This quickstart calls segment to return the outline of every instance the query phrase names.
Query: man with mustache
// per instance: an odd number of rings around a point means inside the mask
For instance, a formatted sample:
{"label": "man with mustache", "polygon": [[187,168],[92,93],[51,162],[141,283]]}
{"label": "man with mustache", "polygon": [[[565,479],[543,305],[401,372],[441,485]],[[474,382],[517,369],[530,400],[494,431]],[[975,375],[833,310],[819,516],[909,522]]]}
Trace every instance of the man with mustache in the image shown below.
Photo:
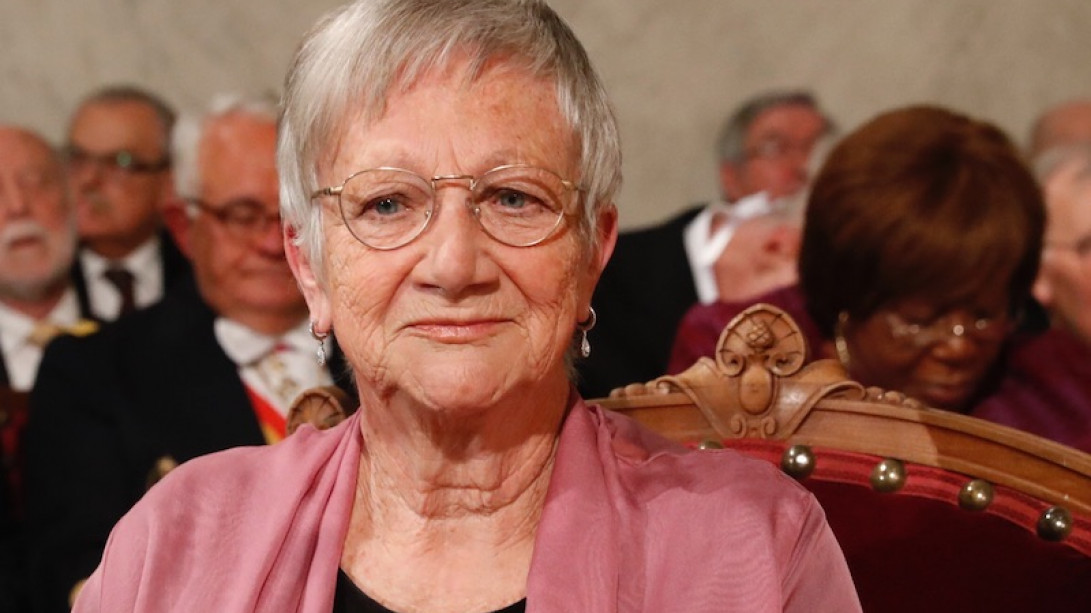
{"label": "man with mustache", "polygon": [[174,285],[159,303],[124,317],[85,339],[58,339],[47,352],[31,398],[31,415],[26,434],[28,528],[30,589],[35,611],[66,611],[81,582],[97,566],[112,525],[171,467],[194,457],[235,446],[274,442],[285,436],[287,412],[298,391],[330,383],[344,369],[318,363],[317,349],[332,358],[332,342],[318,340],[308,331],[307,308],[285,257],[279,210],[279,183],[275,164],[276,112],[272,103],[225,97],[215,100],[204,114],[181,118],[171,140],[176,195],[163,207],[167,225],[193,266],[193,278]]}
{"label": "man with mustache", "polygon": [[162,226],[162,208],[172,194],[170,157],[168,147],[175,114],[167,104],[149,92],[131,86],[111,86],[91,94],[79,105],[69,124],[65,150],[68,176],[75,203],[81,245],[74,276],[81,303],[102,321],[111,321],[124,314],[158,301],[169,286],[190,273],[188,264]]}
{"label": "man with mustache", "polygon": [[[76,248],[76,230],[73,212],[66,194],[61,161],[49,144],[36,134],[15,126],[0,125],[0,478],[0,539],[18,539],[19,503],[18,490],[21,477],[17,461],[21,430],[26,421],[26,395],[35,380],[44,345],[63,329],[93,330],[94,324],[82,319],[76,295],[68,276]],[[0,569],[0,610],[18,602],[5,600],[5,593],[12,594],[19,583]],[[15,555],[19,542],[0,543],[0,555]]]}

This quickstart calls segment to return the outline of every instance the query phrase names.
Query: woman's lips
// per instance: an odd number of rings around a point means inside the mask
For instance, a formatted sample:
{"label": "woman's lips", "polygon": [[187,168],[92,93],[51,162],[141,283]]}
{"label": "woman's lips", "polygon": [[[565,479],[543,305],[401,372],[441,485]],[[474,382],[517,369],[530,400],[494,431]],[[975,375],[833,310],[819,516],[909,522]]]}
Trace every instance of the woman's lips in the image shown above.
{"label": "woman's lips", "polygon": [[473,320],[446,320],[424,321],[410,324],[407,329],[413,333],[444,343],[463,343],[475,341],[495,334],[498,328],[503,324],[503,320],[495,319],[477,319]]}
{"label": "woman's lips", "polygon": [[932,383],[927,384],[920,387],[919,399],[924,401],[928,404],[942,408],[957,409],[972,393],[976,387],[974,381],[967,380],[956,382]]}

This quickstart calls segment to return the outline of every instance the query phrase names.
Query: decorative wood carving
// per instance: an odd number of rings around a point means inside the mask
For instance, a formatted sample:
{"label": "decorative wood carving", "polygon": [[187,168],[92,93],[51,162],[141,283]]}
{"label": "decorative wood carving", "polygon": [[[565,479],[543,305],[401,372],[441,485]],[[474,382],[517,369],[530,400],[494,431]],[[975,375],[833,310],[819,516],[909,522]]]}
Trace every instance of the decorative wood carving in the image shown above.
{"label": "decorative wood carving", "polygon": [[764,439],[885,457],[956,472],[1010,488],[1083,514],[1082,523],[1091,512],[1091,455],[1027,433],[960,414],[925,407],[902,394],[864,386],[849,379],[842,365],[830,359],[807,363],[807,345],[797,325],[781,309],[761,303],[746,310],[729,323],[719,339],[715,358],[702,358],[685,372],[614,390],[610,398],[591,401],[625,413],[670,438],[692,444],[708,440],[720,442],[742,439]]}

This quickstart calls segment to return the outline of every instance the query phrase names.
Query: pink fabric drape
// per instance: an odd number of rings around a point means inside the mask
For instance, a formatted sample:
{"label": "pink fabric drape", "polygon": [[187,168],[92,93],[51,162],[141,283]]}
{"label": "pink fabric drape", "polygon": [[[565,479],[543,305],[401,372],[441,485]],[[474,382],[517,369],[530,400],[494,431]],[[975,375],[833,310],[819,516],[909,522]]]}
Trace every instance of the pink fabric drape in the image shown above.
{"label": "pink fabric drape", "polygon": [[[528,612],[859,611],[859,606],[844,559],[813,497],[773,467],[730,451],[691,452],[647,432],[627,418],[585,405],[576,396],[561,432],[554,471],[538,531],[527,589]],[[234,449],[189,461],[157,485],[115,526],[101,564],[82,592],[74,611],[199,611],[328,613],[331,609],[335,579],[352,503],[361,446],[358,420],[354,418],[327,432],[304,429],[275,446]]]}

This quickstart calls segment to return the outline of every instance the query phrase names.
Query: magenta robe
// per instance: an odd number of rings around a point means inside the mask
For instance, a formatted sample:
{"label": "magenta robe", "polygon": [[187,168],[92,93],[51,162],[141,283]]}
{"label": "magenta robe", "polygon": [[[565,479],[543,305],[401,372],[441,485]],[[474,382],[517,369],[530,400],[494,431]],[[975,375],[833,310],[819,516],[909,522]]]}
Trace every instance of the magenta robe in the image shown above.
{"label": "magenta robe", "polygon": [[[527,588],[528,612],[724,612],[849,612],[861,610],[843,556],[813,495],[772,466],[728,450],[691,452],[645,430],[626,417],[587,406],[575,395],[561,432],[554,469],[537,533]],[[329,612],[354,493],[362,441],[357,418],[321,433],[307,427],[275,446],[238,448],[189,461],[153,488],[114,528],[100,565],[83,589],[74,612],[131,611]]]}

